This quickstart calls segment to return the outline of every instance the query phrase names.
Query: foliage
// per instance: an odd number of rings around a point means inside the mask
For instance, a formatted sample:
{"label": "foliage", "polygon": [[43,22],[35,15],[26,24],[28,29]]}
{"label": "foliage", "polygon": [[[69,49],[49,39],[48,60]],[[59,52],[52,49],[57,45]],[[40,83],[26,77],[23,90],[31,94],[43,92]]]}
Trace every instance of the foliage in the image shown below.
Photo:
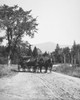
{"label": "foliage", "polygon": [[62,61],[61,56],[62,58],[62,50],[59,46],[59,44],[57,44],[56,47],[54,54],[55,62],[57,63],[61,63]]}
{"label": "foliage", "polygon": [[76,65],[74,64],[78,64],[79,67],[80,65],[80,44],[76,44],[75,40],[74,42],[71,49],[68,47],[62,48],[61,49],[57,43],[55,51],[51,53],[54,63],[70,63]]}
{"label": "foliage", "polygon": [[63,55],[64,63],[70,63],[70,51],[69,47],[65,47],[64,49],[63,47],[63,53],[62,51]]}
{"label": "foliage", "polygon": [[28,11],[24,11],[21,7],[18,7],[17,5],[10,7],[7,5],[2,5],[4,6],[0,6],[0,28],[1,30],[5,30],[6,34],[5,33],[4,40],[5,38],[8,42],[7,46],[8,56],[10,56],[9,58],[12,56],[10,55],[14,52],[15,52],[16,49],[15,48],[20,46],[20,44],[22,41],[22,37],[24,37],[24,34],[29,36],[32,37],[33,37],[35,32],[37,32],[37,28],[35,27],[39,24],[36,23],[36,18],[34,18],[30,15],[31,11],[32,10]]}
{"label": "foliage", "polygon": [[72,63],[74,64],[78,63],[80,66],[80,44],[76,44],[74,41],[73,47],[72,45],[71,51]]}
{"label": "foliage", "polygon": [[31,46],[30,44],[28,50],[27,54],[28,56],[32,56],[32,51]]}
{"label": "foliage", "polygon": [[46,56],[49,56],[49,54],[45,51],[43,54],[44,58]]}
{"label": "foliage", "polygon": [[32,55],[33,53],[33,57],[37,57],[38,55],[37,49],[38,48],[34,47],[33,51]]}

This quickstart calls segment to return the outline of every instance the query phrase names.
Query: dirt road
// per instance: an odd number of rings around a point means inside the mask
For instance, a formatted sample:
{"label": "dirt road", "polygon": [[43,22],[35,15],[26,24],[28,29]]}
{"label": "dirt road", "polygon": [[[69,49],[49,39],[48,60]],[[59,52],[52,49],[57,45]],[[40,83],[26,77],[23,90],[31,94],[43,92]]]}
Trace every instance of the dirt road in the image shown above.
{"label": "dirt road", "polygon": [[12,77],[8,78],[1,78],[0,81],[0,100],[80,100],[80,79],[57,73],[54,72],[50,73],[43,74],[39,73],[29,73],[23,72],[25,73],[21,72],[16,75]]}

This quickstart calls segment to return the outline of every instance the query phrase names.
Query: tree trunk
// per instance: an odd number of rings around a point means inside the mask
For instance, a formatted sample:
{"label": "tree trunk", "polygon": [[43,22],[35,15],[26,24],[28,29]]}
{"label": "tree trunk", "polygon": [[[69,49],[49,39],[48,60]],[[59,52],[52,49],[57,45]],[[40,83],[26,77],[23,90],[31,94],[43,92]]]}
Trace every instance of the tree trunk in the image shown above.
{"label": "tree trunk", "polygon": [[66,58],[64,53],[64,63],[66,63]]}
{"label": "tree trunk", "polygon": [[11,58],[9,53],[8,58],[8,64],[7,62],[9,68],[10,66],[11,68]]}
{"label": "tree trunk", "polygon": [[78,51],[78,61],[80,67],[80,53]]}
{"label": "tree trunk", "polygon": [[71,64],[75,63],[74,62],[73,60],[73,56],[71,56]]}
{"label": "tree trunk", "polygon": [[76,58],[74,58],[74,64],[76,64]]}

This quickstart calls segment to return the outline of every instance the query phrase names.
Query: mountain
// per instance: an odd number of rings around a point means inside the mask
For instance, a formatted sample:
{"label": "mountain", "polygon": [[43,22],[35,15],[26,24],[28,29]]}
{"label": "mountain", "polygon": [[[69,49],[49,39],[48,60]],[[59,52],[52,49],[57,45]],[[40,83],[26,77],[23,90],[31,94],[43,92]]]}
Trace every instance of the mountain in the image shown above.
{"label": "mountain", "polygon": [[50,52],[54,51],[55,47],[56,49],[56,44],[51,42],[44,42],[46,43],[34,44],[34,46],[36,46],[38,48],[43,52],[48,51],[46,52]]}
{"label": "mountain", "polygon": [[[34,44],[33,43],[33,48],[35,46],[41,50],[43,52],[48,51],[46,52],[51,52],[55,50],[57,43],[49,42],[44,42],[46,43]],[[67,45],[59,45],[61,48],[69,46]],[[69,47],[71,47],[70,45]]]}

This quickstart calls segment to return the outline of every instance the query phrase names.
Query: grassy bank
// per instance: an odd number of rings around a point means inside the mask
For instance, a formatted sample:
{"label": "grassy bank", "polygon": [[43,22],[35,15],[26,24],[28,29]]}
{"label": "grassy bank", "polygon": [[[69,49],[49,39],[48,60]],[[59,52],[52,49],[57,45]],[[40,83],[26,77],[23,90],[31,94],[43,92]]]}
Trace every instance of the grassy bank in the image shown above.
{"label": "grassy bank", "polygon": [[7,77],[17,74],[17,65],[11,65],[10,69],[7,65],[0,65],[0,78],[6,76],[4,77],[9,76]]}
{"label": "grassy bank", "polygon": [[54,71],[65,74],[76,77],[80,78],[80,67],[78,67],[75,65],[76,66],[72,66],[69,64],[58,64],[53,66],[53,71]]}
{"label": "grassy bank", "polygon": [[[57,65],[53,65],[53,69],[52,70],[56,72],[62,73],[68,75],[80,78],[80,67],[74,66],[69,65],[71,64],[55,64]],[[0,78],[6,76],[4,77],[9,77],[17,74],[18,73],[17,70],[17,65],[11,65],[11,66],[9,69],[7,65],[0,65]]]}

